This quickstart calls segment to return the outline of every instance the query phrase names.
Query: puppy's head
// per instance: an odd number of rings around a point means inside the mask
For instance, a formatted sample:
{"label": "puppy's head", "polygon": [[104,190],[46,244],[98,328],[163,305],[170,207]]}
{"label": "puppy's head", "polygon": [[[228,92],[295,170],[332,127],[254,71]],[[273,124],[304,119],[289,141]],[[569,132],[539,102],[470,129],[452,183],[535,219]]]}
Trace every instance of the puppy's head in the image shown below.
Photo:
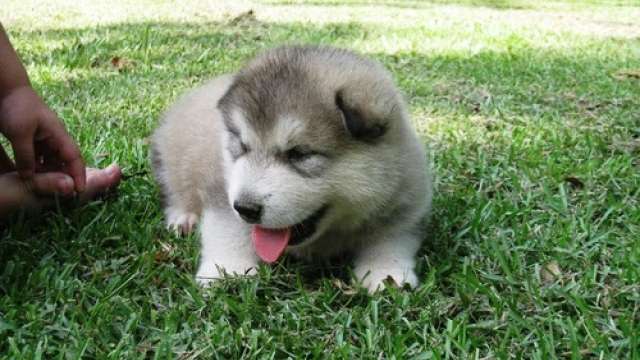
{"label": "puppy's head", "polygon": [[232,85],[219,103],[226,125],[225,156],[229,202],[239,216],[249,223],[268,229],[291,229],[290,246],[303,246],[329,231],[357,225],[387,204],[402,174],[393,164],[401,155],[397,145],[406,124],[402,101],[389,76],[380,65],[344,50],[307,47],[287,47],[273,50],[258,57],[237,74]]}

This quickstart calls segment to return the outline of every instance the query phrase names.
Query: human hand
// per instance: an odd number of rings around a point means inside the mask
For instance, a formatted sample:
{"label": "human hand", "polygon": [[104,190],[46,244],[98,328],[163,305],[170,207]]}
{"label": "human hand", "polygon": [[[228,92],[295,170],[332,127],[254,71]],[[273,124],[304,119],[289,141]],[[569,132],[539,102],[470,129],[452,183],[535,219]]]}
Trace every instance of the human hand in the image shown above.
{"label": "human hand", "polygon": [[[0,219],[6,215],[18,209],[30,209],[34,210],[46,208],[54,204],[52,195],[57,194],[63,199],[70,199],[73,192],[73,181],[71,177],[63,173],[53,172],[35,173],[31,180],[27,181],[21,179],[17,172],[13,171],[0,174]],[[118,186],[122,177],[121,169],[117,164],[113,164],[104,169],[86,168],[86,190],[76,198],[79,203],[84,203]]]}
{"label": "human hand", "polygon": [[[10,141],[15,157],[15,168],[22,179],[28,181],[32,180],[36,172],[59,172],[69,175],[73,181],[75,190],[79,192],[85,191],[86,183],[85,167],[78,147],[66,131],[62,123],[57,117],[40,98],[30,86],[22,86],[13,89],[5,94],[0,101],[0,132]],[[13,164],[0,145],[0,173],[12,170]],[[62,179],[55,192],[64,193],[67,188]]]}

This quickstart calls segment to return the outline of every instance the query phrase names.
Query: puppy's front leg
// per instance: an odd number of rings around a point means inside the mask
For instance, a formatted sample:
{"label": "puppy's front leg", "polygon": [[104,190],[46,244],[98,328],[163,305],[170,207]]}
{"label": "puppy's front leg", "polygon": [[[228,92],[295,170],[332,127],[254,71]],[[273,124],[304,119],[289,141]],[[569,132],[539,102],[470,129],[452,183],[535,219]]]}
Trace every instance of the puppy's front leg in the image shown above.
{"label": "puppy's front leg", "polygon": [[364,241],[361,249],[356,254],[354,271],[355,275],[370,292],[374,292],[384,286],[384,281],[390,277],[397,285],[409,284],[412,288],[416,286],[418,281],[414,268],[416,264],[415,257],[421,241],[419,236],[408,231],[404,230],[402,231],[392,231],[373,235],[371,239]]}
{"label": "puppy's front leg", "polygon": [[258,263],[258,259],[251,244],[250,233],[250,228],[234,216],[229,210],[208,208],[204,211],[201,226],[201,251],[200,264],[195,279],[202,285],[208,285],[212,282],[223,277],[222,268],[228,274],[234,274],[241,275],[255,273]]}

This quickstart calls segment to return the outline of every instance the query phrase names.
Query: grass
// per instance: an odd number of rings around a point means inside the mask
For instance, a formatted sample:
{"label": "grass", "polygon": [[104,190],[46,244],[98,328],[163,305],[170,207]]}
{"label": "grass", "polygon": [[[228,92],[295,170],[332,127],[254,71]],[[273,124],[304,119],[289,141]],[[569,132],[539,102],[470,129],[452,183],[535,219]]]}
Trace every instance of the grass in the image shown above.
{"label": "grass", "polygon": [[[31,75],[34,85],[75,135],[89,164],[102,166],[117,160],[132,177],[123,183],[117,196],[70,210],[48,212],[36,219],[20,213],[7,221],[0,235],[0,357],[17,359],[92,358],[391,358],[443,359],[466,358],[640,358],[640,80],[628,71],[640,70],[640,6],[636,1],[542,2],[507,1],[352,1],[340,4],[334,1],[199,2],[190,4],[166,1],[29,2],[10,0],[0,8],[0,14]],[[418,262],[422,285],[414,291],[391,289],[372,296],[351,287],[343,264],[314,265],[291,261],[272,267],[261,267],[259,277],[224,281],[210,290],[200,290],[192,279],[198,256],[197,237],[177,238],[163,229],[157,189],[149,172],[147,139],[161,113],[182,91],[213,76],[234,70],[259,50],[287,42],[331,44],[355,49],[384,63],[393,73],[408,100],[417,129],[433,152],[438,177],[433,218]]]}

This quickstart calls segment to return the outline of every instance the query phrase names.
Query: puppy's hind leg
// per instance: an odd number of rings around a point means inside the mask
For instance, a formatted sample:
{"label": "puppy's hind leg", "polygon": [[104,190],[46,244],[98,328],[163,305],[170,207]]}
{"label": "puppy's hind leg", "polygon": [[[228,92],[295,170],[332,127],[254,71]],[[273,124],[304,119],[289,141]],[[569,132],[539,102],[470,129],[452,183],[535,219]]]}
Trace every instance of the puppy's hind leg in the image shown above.
{"label": "puppy's hind leg", "polygon": [[204,210],[201,226],[201,255],[199,268],[196,275],[196,280],[202,285],[208,285],[212,282],[223,277],[225,272],[229,274],[245,275],[255,273],[258,263],[258,259],[252,247],[250,235],[250,227],[234,216],[229,210],[208,208]]}

